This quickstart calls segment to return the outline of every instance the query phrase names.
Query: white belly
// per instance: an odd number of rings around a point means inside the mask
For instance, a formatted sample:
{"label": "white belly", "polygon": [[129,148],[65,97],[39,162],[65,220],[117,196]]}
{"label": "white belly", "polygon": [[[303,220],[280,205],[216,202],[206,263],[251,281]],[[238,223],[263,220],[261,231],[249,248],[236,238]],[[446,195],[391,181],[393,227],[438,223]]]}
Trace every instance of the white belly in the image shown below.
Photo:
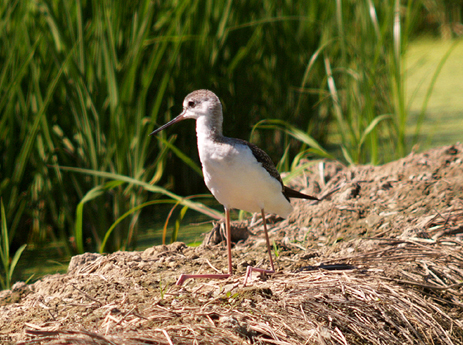
{"label": "white belly", "polygon": [[282,193],[282,188],[281,183],[270,175],[255,158],[249,148],[243,144],[238,144],[234,146],[224,143],[217,143],[210,141],[203,141],[198,144],[199,153],[206,185],[217,200],[228,209],[234,208],[243,210],[249,212],[259,212],[263,209],[268,213],[274,213],[286,218],[292,210],[291,205]]}

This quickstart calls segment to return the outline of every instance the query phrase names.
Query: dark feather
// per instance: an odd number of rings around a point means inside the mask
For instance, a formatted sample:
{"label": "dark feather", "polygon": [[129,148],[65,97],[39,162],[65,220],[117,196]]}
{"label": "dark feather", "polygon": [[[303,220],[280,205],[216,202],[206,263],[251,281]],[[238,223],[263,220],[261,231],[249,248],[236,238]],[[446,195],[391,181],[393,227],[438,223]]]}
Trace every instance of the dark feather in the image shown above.
{"label": "dark feather", "polygon": [[299,198],[313,200],[319,200],[319,199],[313,196],[307,195],[305,194],[292,189],[286,186],[284,186],[283,193],[287,199],[292,198]]}

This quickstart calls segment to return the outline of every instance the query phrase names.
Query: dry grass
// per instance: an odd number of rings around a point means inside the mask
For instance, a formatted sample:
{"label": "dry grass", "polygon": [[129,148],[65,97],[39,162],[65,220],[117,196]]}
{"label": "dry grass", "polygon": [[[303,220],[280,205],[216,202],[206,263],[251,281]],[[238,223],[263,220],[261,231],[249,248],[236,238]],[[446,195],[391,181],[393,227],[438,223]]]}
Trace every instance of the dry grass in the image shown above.
{"label": "dry grass", "polygon": [[[463,268],[462,241],[453,236],[436,241],[399,240],[377,241],[378,249],[333,260],[336,264],[347,263],[355,268],[344,270],[314,269],[312,265],[308,271],[303,269],[298,272],[279,272],[267,281],[256,281],[251,288],[241,288],[240,279],[236,278],[226,282],[216,281],[196,284],[182,289],[172,286],[166,289],[164,298],[154,297],[148,305],[140,308],[128,298],[105,304],[74,287],[78,292],[74,301],[84,309],[105,310],[95,331],[69,330],[51,325],[67,323],[57,318],[51,324],[39,325],[27,324],[26,332],[31,338],[18,344],[198,344],[347,344],[461,344],[463,340],[463,311],[462,294]],[[107,265],[100,262],[101,271]],[[325,267],[330,268],[330,262],[324,262]]]}

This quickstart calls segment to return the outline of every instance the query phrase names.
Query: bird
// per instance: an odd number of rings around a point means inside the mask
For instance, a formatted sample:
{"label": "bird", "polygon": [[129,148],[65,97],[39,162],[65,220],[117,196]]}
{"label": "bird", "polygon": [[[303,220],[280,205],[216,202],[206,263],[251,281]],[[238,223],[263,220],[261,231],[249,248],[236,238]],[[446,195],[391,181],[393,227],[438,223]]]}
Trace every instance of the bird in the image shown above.
{"label": "bird", "polygon": [[233,275],[231,245],[230,209],[238,209],[253,213],[260,212],[262,216],[266,242],[269,259],[270,269],[259,268],[248,266],[244,282],[244,287],[253,271],[270,274],[275,272],[266,222],[265,213],[274,213],[284,218],[288,217],[292,210],[290,198],[300,198],[312,200],[320,200],[316,197],[307,195],[292,189],[284,185],[280,175],[271,159],[266,152],[253,144],[241,139],[225,137],[222,130],[223,120],[222,104],[214,92],[204,89],[191,92],[186,96],[183,102],[183,111],[175,118],[153,131],[150,135],[154,135],[177,122],[187,119],[196,119],[196,130],[198,151],[206,186],[219,203],[223,205],[225,212],[225,223],[227,239],[228,273],[218,274],[182,274],[177,281],[176,285],[181,285],[188,279],[206,278],[211,279],[224,279]]}

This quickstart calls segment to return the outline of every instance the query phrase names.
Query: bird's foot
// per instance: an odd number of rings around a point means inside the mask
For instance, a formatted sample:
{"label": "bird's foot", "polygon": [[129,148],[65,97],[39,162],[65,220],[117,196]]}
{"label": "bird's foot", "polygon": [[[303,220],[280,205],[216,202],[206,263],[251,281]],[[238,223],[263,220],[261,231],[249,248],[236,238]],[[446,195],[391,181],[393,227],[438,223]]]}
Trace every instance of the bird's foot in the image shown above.
{"label": "bird's foot", "polygon": [[231,276],[231,274],[182,274],[179,278],[176,283],[177,286],[181,286],[187,279],[225,279]]}
{"label": "bird's foot", "polygon": [[246,287],[247,281],[252,275],[252,273],[253,271],[262,273],[266,273],[270,274],[275,273],[275,269],[269,270],[259,268],[251,267],[253,266],[248,266],[247,269],[244,281],[244,285],[242,286]]}

